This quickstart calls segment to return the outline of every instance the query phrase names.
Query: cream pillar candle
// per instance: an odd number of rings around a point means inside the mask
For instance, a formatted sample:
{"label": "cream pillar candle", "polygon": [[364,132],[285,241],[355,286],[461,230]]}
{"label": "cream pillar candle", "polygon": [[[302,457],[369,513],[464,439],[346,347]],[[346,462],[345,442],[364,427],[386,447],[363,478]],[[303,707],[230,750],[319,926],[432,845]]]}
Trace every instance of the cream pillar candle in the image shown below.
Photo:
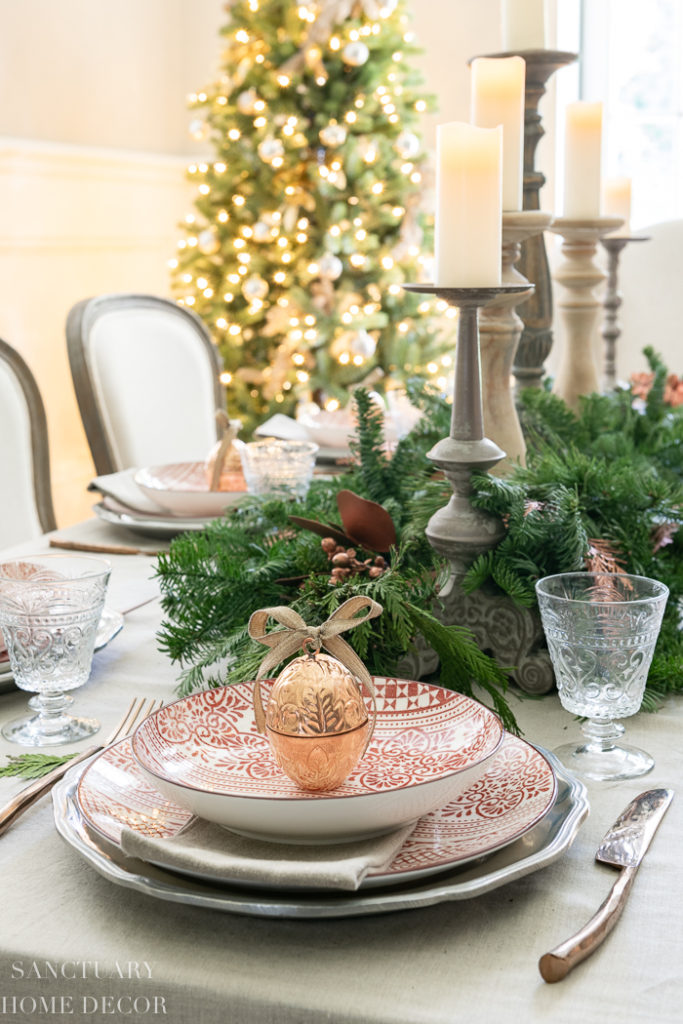
{"label": "cream pillar candle", "polygon": [[632,185],[630,177],[620,176],[606,179],[603,184],[603,215],[622,217],[624,221],[623,225],[614,232],[612,232],[612,236],[629,236],[631,232],[630,222],[631,212],[631,189]]}
{"label": "cream pillar candle", "polygon": [[473,61],[471,67],[471,122],[479,127],[490,128],[502,125],[503,133],[502,205],[503,211],[520,211],[522,207],[525,71],[525,60],[517,55],[506,58],[478,58]]}
{"label": "cream pillar candle", "polygon": [[437,127],[436,203],[435,218],[435,284],[445,287],[475,287],[500,285],[501,279],[502,209],[502,128],[485,129],[459,122],[452,122]]}
{"label": "cream pillar candle", "polygon": [[502,21],[503,51],[516,53],[529,50],[546,48],[545,8],[544,0],[502,0]]}
{"label": "cream pillar candle", "polygon": [[579,101],[569,104],[566,109],[564,198],[563,217],[573,219],[591,219],[600,216],[601,186],[602,106],[601,102],[593,103]]}

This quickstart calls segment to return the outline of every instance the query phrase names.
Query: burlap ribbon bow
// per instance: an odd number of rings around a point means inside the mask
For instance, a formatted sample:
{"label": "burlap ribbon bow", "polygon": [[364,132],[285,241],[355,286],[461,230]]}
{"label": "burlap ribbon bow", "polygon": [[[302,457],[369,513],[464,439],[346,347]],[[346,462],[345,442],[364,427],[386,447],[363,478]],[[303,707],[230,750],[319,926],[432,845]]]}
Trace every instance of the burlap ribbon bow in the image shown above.
{"label": "burlap ribbon bow", "polygon": [[[286,606],[278,606],[259,610],[251,615],[248,626],[248,632],[251,638],[271,648],[261,663],[256,678],[254,694],[254,705],[256,725],[260,732],[265,732],[266,726],[259,683],[275,666],[310,642],[316,651],[323,648],[348,668],[367,688],[375,704],[375,692],[369,672],[357,654],[340,635],[364,622],[381,614],[382,606],[368,597],[360,595],[346,600],[321,626],[308,626],[298,613]],[[266,623],[270,617],[285,628],[266,632]],[[364,609],[366,614],[356,618],[357,613]]]}

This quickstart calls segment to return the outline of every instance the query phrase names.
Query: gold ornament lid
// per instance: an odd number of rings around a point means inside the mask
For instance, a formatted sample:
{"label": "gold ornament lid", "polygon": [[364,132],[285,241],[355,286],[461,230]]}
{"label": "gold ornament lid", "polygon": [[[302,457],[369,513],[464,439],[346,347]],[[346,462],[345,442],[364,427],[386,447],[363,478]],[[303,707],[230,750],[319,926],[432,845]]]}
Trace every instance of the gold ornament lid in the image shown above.
{"label": "gold ornament lid", "polygon": [[[308,683],[299,689],[310,703],[311,710],[322,698],[323,680],[332,680],[327,661],[336,662],[340,673],[349,673],[345,688],[351,680],[361,703],[365,707],[359,687],[364,684],[373,699],[373,726],[376,713],[374,688],[369,672],[359,657],[340,634],[382,613],[382,606],[368,597],[360,595],[346,600],[321,626],[308,626],[297,612],[285,606],[278,606],[257,611],[249,618],[248,631],[252,638],[270,648],[257,673],[254,690],[254,708],[257,730],[265,734],[267,724],[261,698],[260,681],[267,676],[269,671],[300,649],[312,649],[314,653],[309,653],[291,663],[297,667],[308,662]],[[266,631],[268,618],[274,619],[284,628]],[[274,691],[284,676],[286,681],[290,679],[287,665],[274,685]],[[323,647],[332,655],[331,660],[319,652]],[[314,677],[312,672],[321,686],[311,688]],[[354,712],[349,708],[347,718],[354,718]],[[297,732],[291,725],[287,732]],[[334,717],[331,713],[328,720],[333,721]]]}
{"label": "gold ornament lid", "polygon": [[313,737],[345,733],[354,730],[367,723],[369,717],[358,679],[337,659],[316,650],[291,661],[278,677],[271,690],[267,703],[265,716],[267,728],[284,734]]}

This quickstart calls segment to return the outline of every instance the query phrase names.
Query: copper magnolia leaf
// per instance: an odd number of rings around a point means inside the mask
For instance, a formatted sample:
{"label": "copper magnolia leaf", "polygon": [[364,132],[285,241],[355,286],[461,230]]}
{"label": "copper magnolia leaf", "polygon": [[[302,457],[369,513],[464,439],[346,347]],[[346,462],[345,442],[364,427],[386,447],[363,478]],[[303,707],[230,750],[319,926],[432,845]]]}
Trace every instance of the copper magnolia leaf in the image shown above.
{"label": "copper magnolia leaf", "polygon": [[348,490],[341,490],[337,495],[337,502],[344,529],[353,541],[367,550],[386,553],[397,541],[395,526],[388,512],[379,504],[363,498]]}
{"label": "copper magnolia leaf", "polygon": [[324,538],[330,537],[342,545],[346,547],[352,546],[355,542],[352,537],[346,535],[340,528],[336,526],[297,516],[290,516],[289,521],[304,529],[311,531]]}

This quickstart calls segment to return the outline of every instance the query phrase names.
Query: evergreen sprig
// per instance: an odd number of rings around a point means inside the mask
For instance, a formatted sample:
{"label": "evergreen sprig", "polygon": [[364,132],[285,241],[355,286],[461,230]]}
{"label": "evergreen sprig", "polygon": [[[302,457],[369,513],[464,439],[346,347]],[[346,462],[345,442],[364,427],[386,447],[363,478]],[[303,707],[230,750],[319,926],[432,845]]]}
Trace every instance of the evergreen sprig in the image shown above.
{"label": "evergreen sprig", "polygon": [[6,764],[0,766],[0,777],[18,777],[28,780],[35,780],[43,777],[55,768],[67,763],[74,757],[76,753],[59,756],[35,753],[27,753],[16,755],[8,755]]}

